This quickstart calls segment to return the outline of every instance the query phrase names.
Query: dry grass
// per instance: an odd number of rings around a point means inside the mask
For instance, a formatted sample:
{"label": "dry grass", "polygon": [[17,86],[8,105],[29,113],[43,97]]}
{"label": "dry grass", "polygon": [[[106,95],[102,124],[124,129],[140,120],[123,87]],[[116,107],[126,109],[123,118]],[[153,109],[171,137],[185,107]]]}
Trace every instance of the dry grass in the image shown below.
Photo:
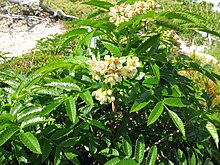
{"label": "dry grass", "polygon": [[[214,107],[220,103],[220,81],[217,80],[216,84],[215,82],[214,82],[206,76],[199,72],[191,69],[190,69],[180,72],[181,75],[186,77],[192,80],[197,83],[201,88],[206,90],[211,98],[212,100],[212,107]],[[204,59],[194,56],[196,55],[190,54],[189,55],[193,61],[196,61],[201,62],[201,66],[209,65],[210,66],[210,70],[218,74],[220,73],[220,66],[217,65],[219,64],[215,64],[211,62],[209,63]]]}

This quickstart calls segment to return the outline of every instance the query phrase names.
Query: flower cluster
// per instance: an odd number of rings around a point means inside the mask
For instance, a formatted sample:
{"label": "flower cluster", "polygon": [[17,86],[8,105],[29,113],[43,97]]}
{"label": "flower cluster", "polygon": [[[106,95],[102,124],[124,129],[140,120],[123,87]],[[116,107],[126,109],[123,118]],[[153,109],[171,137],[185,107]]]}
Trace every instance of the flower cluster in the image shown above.
{"label": "flower cluster", "polygon": [[[137,72],[137,68],[140,67],[140,63],[138,57],[127,57],[129,58],[122,57],[118,58],[113,56],[106,55],[103,60],[99,61],[95,60],[90,61],[89,63],[91,67],[91,70],[92,78],[96,80],[100,80],[104,82],[106,84],[111,86],[111,88],[119,82],[122,82],[123,78],[125,81],[126,79],[134,77],[134,76]],[[93,92],[94,97],[95,95],[96,100],[100,101],[101,104],[107,102],[109,103],[114,102],[115,98],[112,93],[113,93],[112,90],[108,89],[109,90],[104,90],[101,88]]]}
{"label": "flower cluster", "polygon": [[112,93],[113,93],[113,91],[109,89],[108,90],[104,90],[101,88],[97,90],[92,93],[93,96],[95,96],[95,99],[101,102],[99,103],[102,104],[107,103],[105,102],[111,103],[115,101],[115,98]]}
{"label": "flower cluster", "polygon": [[90,62],[91,70],[91,72],[93,79],[98,80],[102,80],[103,77],[104,79],[104,83],[106,84],[110,84],[112,88],[117,82],[121,82],[124,79],[132,78],[137,72],[137,67],[140,67],[140,63],[138,57],[127,57],[129,58],[122,57],[118,58],[113,56],[106,55],[104,58],[104,60],[100,61],[94,60]]}
{"label": "flower cluster", "polygon": [[133,4],[132,5],[128,4],[129,5],[122,4],[118,6],[111,7],[110,10],[110,14],[109,12],[110,17],[109,21],[111,22],[115,22],[115,25],[118,26],[122,23],[127,21],[131,18],[138,14],[143,14],[148,10],[155,10],[159,8],[159,5],[154,2],[155,1],[149,0],[146,2],[140,1],[136,2]]}

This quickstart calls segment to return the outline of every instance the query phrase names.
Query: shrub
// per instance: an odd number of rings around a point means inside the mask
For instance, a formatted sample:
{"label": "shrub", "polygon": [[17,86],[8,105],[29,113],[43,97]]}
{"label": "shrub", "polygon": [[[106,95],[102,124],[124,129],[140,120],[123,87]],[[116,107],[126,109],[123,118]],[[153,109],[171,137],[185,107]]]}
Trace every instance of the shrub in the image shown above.
{"label": "shrub", "polygon": [[[81,20],[73,21],[74,29],[64,34],[67,39],[64,44],[76,39],[76,45],[74,49],[75,56],[64,60],[57,61],[41,68],[35,72],[25,77],[10,71],[1,70],[0,132],[0,148],[1,152],[0,159],[3,164],[9,163],[52,164],[104,164],[187,164],[220,163],[218,148],[219,140],[218,133],[219,123],[218,118],[219,110],[211,108],[209,95],[194,82],[177,73],[190,68],[196,70],[215,82],[219,79],[218,75],[194,62],[184,55],[171,56],[176,39],[168,31],[170,26],[175,28],[170,19],[179,21],[178,28],[184,30],[185,24],[190,23],[204,31],[209,29],[196,24],[196,18],[189,20],[184,15],[189,14],[192,18],[195,14],[176,12],[157,12],[158,5],[152,1],[144,2],[136,2],[132,5],[120,3],[116,7],[110,3],[102,1],[91,1],[83,3],[101,7],[100,12],[110,12],[110,21],[108,16],[99,19]],[[91,47],[91,41],[93,41],[96,36],[96,46]],[[90,26],[90,31],[81,26]]]}

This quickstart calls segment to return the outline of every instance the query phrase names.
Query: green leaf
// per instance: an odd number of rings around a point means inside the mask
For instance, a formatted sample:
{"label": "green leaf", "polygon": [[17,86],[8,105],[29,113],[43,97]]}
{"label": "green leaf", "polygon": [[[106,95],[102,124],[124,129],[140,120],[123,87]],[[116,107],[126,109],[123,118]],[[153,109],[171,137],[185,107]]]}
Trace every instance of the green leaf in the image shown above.
{"label": "green leaf", "polygon": [[61,96],[59,95],[63,94],[63,90],[62,89],[46,88],[44,86],[43,90],[42,88],[38,89],[34,89],[33,92],[37,94],[47,95],[54,96]]}
{"label": "green leaf", "polygon": [[37,83],[37,82],[41,81],[40,80],[43,76],[43,74],[32,74],[30,75],[23,81],[22,82],[18,88],[16,94],[17,96],[22,92],[20,91],[27,90]]}
{"label": "green leaf", "polygon": [[135,101],[131,108],[130,112],[136,112],[144,108],[144,107],[150,103],[151,99],[152,92],[150,91],[146,91],[144,92],[143,92],[139,98]]}
{"label": "green leaf", "polygon": [[76,36],[71,36],[66,39],[64,41],[61,46],[61,49],[66,49],[66,45],[67,46],[78,37]]}
{"label": "green leaf", "polygon": [[25,133],[21,132],[19,135],[21,142],[28,148],[33,152],[37,154],[42,154],[42,152],[40,146],[40,145],[37,139],[31,132],[27,132]]}
{"label": "green leaf", "polygon": [[185,155],[183,151],[179,149],[178,150],[178,158],[181,164],[182,165],[187,165],[187,160]]}
{"label": "green leaf", "polygon": [[65,99],[59,99],[55,100],[51,103],[45,107],[43,109],[40,114],[40,115],[44,116],[47,115],[54,110],[60,105],[61,105],[64,100]]}
{"label": "green leaf", "polygon": [[69,31],[65,33],[62,37],[65,38],[69,37],[73,35],[76,35],[88,33],[88,30],[85,28],[80,28],[76,29],[70,30]]}
{"label": "green leaf", "polygon": [[119,158],[121,157],[116,157],[114,158],[113,158],[106,162],[104,165],[115,165],[119,163],[121,159]]}
{"label": "green leaf", "polygon": [[149,117],[147,125],[150,126],[148,125],[152,124],[159,118],[162,113],[164,109],[163,102],[161,101],[157,103],[151,112]]}
{"label": "green leaf", "polygon": [[62,156],[62,151],[60,146],[57,146],[56,149],[54,159],[54,165],[60,165],[61,164]]}
{"label": "green leaf", "polygon": [[116,165],[138,165],[138,164],[135,160],[131,159],[123,159]]}
{"label": "green leaf", "polygon": [[77,117],[76,108],[76,101],[72,96],[70,97],[66,100],[66,105],[65,103],[66,107],[66,111],[68,116],[72,122],[73,123],[77,122],[76,121],[76,115]]}
{"label": "green leaf", "polygon": [[187,153],[189,165],[196,165],[196,161],[197,163],[196,158],[195,154],[191,148],[187,147],[186,150],[187,148]]}
{"label": "green leaf", "polygon": [[201,73],[205,75],[215,83],[216,83],[216,76],[215,76],[208,70],[201,67],[198,63],[194,62],[190,62],[190,67],[191,67]]}
{"label": "green leaf", "polygon": [[73,64],[72,63],[67,61],[67,62],[63,60],[58,60],[54,61],[55,62],[49,64],[45,66],[40,68],[40,69],[35,72],[36,73],[42,73],[47,74],[45,73],[50,72],[56,69],[68,67],[72,67]]}
{"label": "green leaf", "polygon": [[211,160],[210,158],[207,158],[204,163],[203,165],[214,165],[214,164]]}
{"label": "green leaf", "polygon": [[155,75],[158,80],[160,80],[160,73],[159,66],[157,64],[153,63],[153,65],[151,62],[151,67],[154,75]]}
{"label": "green leaf", "polygon": [[169,106],[176,107],[186,107],[190,106],[190,103],[184,99],[182,98],[165,98],[163,102],[167,105]]}
{"label": "green leaf", "polygon": [[13,152],[16,156],[16,158],[18,162],[19,165],[22,164],[27,164],[28,162],[29,157],[25,150],[25,149],[22,143],[21,142],[17,140],[13,140],[11,143],[13,147]]}
{"label": "green leaf", "polygon": [[165,17],[171,19],[169,18],[175,19],[179,19],[187,21],[190,21],[191,22],[189,19],[180,12],[176,12],[172,11],[171,12],[167,11],[169,12],[165,12]]}
{"label": "green leaf", "polygon": [[94,6],[99,7],[104,9],[108,9],[107,10],[111,7],[114,7],[112,6],[114,5],[108,2],[96,0],[91,1],[84,2],[81,4],[85,4]]}
{"label": "green leaf", "polygon": [[146,75],[144,78],[143,85],[147,87],[152,87],[152,85],[156,85],[159,84],[159,79],[155,76],[150,75]]}
{"label": "green leaf", "polygon": [[50,140],[45,139],[43,144],[42,151],[42,162],[44,162],[49,156],[52,148],[52,144]]}
{"label": "green leaf", "polygon": [[105,10],[97,10],[95,11],[89,15],[88,14],[87,19],[90,19],[95,17],[106,12]]}
{"label": "green leaf", "polygon": [[67,149],[63,151],[64,154],[67,158],[69,160],[75,165],[80,165],[80,163],[78,159],[77,158],[78,154],[70,149]]}
{"label": "green leaf", "polygon": [[201,31],[214,35],[218,37],[220,37],[220,34],[218,32],[207,29],[201,28],[197,29],[200,31]]}
{"label": "green leaf", "polygon": [[132,154],[132,142],[129,136],[130,135],[125,135],[122,140],[122,144],[123,150],[125,154],[128,158],[130,158]]}
{"label": "green leaf", "polygon": [[168,110],[168,112],[171,118],[175,125],[180,131],[183,135],[184,137],[185,135],[185,130],[184,125],[182,121],[176,113],[170,110]]}
{"label": "green leaf", "polygon": [[36,125],[40,123],[43,123],[55,120],[51,118],[47,118],[38,116],[34,116],[30,118],[28,118],[28,119],[23,121],[20,126],[22,128],[28,127],[34,125]]}
{"label": "green leaf", "polygon": [[148,49],[156,44],[160,37],[160,34],[158,34],[156,35],[151,37],[142,43],[141,43],[139,47],[135,50],[136,54],[141,55],[142,55],[142,53],[146,52]]}
{"label": "green leaf", "polygon": [[106,157],[115,156],[119,156],[119,154],[118,150],[117,150],[113,148],[106,148],[102,150],[98,153],[100,154],[108,156]]}
{"label": "green leaf", "polygon": [[8,113],[4,113],[6,114],[1,114],[0,116],[0,120],[4,119],[3,120],[13,121],[13,119],[14,119],[12,115]]}
{"label": "green leaf", "polygon": [[80,141],[81,137],[74,137],[70,138],[67,138],[67,140],[63,141],[58,145],[61,147],[71,147],[78,143]]}
{"label": "green leaf", "polygon": [[157,156],[157,147],[155,144],[154,147],[153,145],[149,151],[148,150],[148,155],[146,161],[146,163],[144,164],[149,165],[155,165],[156,160]]}
{"label": "green leaf", "polygon": [[60,129],[53,133],[50,138],[52,140],[57,140],[67,135],[73,131],[72,129],[68,128],[62,128],[64,129]]}
{"label": "green leaf", "polygon": [[125,136],[128,128],[128,122],[129,122],[128,118],[126,118],[124,117],[121,121],[119,125],[116,130],[115,135],[115,141],[118,141],[120,137],[121,137]]}
{"label": "green leaf", "polygon": [[79,45],[84,45],[88,47],[92,46],[91,45],[91,43],[94,33],[94,31],[91,32],[87,34],[87,35],[82,38],[78,44]]}
{"label": "green leaf", "polygon": [[0,131],[9,126],[12,125],[12,122],[11,122],[7,120],[2,119],[1,121],[0,119]]}
{"label": "green leaf", "polygon": [[0,141],[0,146],[1,146],[9,139],[20,129],[16,126],[11,126],[13,127],[9,127],[5,129],[5,130],[0,133],[0,138],[1,136]]}
{"label": "green leaf", "polygon": [[72,90],[79,91],[81,90],[79,86],[73,83],[67,82],[51,82],[47,84],[45,84],[45,86],[49,86],[58,88],[70,91]]}
{"label": "green leaf", "polygon": [[22,104],[20,102],[16,102],[14,106],[11,108],[10,113],[14,118],[17,114],[18,113],[24,108]]}
{"label": "green leaf", "polygon": [[86,103],[87,104],[91,106],[95,105],[94,104],[91,93],[88,91],[81,93],[78,95],[82,98],[81,99],[85,101]]}
{"label": "green leaf", "polygon": [[93,135],[91,135],[89,139],[89,149],[90,153],[95,154],[97,153],[99,145],[99,138]]}
{"label": "green leaf", "polygon": [[33,115],[38,113],[42,111],[43,107],[31,107],[29,108],[28,108],[24,110],[17,115],[17,119],[19,123],[21,121],[32,116]]}
{"label": "green leaf", "polygon": [[119,48],[115,45],[109,42],[102,41],[103,45],[111,52],[111,54],[117,57],[121,57],[122,55],[122,53],[121,53]]}
{"label": "green leaf", "polygon": [[138,163],[141,163],[143,161],[144,157],[145,144],[143,135],[141,133],[136,141],[135,152],[135,156],[134,154],[136,161],[137,159]]}
{"label": "green leaf", "polygon": [[100,121],[94,119],[90,121],[90,125],[91,124],[96,127],[104,131],[105,134],[106,132],[106,135],[111,135],[112,134],[111,130]]}
{"label": "green leaf", "polygon": [[218,135],[217,130],[214,124],[209,121],[208,121],[206,125],[206,128],[212,137],[215,143],[217,148],[219,147],[218,142],[219,144],[219,139]]}

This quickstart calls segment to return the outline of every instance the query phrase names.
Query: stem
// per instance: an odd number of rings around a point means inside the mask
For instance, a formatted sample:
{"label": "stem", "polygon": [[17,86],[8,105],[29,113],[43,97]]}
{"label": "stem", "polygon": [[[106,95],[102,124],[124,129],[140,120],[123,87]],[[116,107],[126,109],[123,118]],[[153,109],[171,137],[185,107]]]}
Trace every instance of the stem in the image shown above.
{"label": "stem", "polygon": [[129,27],[128,32],[128,38],[126,48],[125,48],[127,52],[130,48],[131,42],[132,31],[132,27]]}
{"label": "stem", "polygon": [[115,114],[116,114],[117,111],[115,106],[115,102],[112,102],[112,113]]}

